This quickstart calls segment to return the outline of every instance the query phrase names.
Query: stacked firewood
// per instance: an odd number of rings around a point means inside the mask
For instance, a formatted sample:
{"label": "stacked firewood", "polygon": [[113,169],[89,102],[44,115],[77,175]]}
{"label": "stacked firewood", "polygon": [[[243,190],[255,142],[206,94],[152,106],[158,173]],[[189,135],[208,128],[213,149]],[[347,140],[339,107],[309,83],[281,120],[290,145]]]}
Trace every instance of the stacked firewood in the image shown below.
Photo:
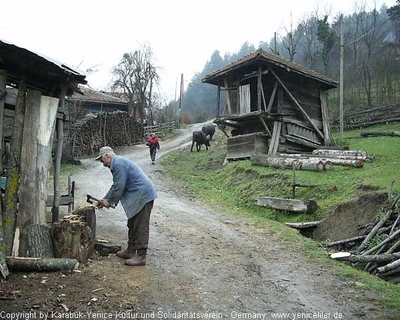
{"label": "stacked firewood", "polygon": [[400,195],[398,195],[379,221],[372,223],[366,228],[364,233],[356,237],[337,241],[325,244],[325,248],[335,248],[343,251],[331,254],[331,258],[350,262],[357,265],[362,264],[365,271],[376,275],[381,278],[394,283],[400,283],[400,215],[396,207]]}
{"label": "stacked firewood", "polygon": [[284,154],[278,153],[273,155],[256,153],[250,156],[250,160],[253,165],[259,165],[283,169],[292,168],[298,170],[325,171],[332,170],[333,165],[347,166],[352,167],[359,168],[363,167],[364,162],[371,162],[375,159],[367,154],[365,150],[347,150],[325,149],[316,149],[310,154]]}
{"label": "stacked firewood", "polygon": [[126,112],[118,111],[110,113],[103,113],[96,115],[89,115],[74,124],[71,131],[69,142],[72,146],[72,152],[75,157],[79,157],[87,155],[92,155],[98,152],[101,147],[107,145],[111,147],[127,146],[141,143],[144,136],[144,127]]}

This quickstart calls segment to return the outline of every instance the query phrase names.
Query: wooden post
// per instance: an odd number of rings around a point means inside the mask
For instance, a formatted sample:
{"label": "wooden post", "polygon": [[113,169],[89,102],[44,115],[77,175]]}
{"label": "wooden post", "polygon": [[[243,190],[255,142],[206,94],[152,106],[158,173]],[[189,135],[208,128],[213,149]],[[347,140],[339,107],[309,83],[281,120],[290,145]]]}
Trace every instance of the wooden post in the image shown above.
{"label": "wooden post", "polygon": [[[230,115],[232,114],[231,101],[231,99],[230,90],[225,90],[226,97],[226,101],[227,105],[228,113]],[[225,89],[229,88],[228,78],[226,76],[224,79],[224,85]]]}
{"label": "wooden post", "polygon": [[14,237],[18,202],[18,194],[20,183],[20,169],[23,134],[25,112],[26,92],[26,79],[22,75],[19,85],[15,108],[12,137],[13,135],[13,138],[10,144],[10,151],[11,155],[8,161],[7,168],[8,166],[8,173],[5,196],[5,209],[3,213],[3,223],[6,255],[10,255],[12,251],[12,245]]}
{"label": "wooden post", "polygon": [[[0,155],[4,154],[3,153],[3,149],[4,145],[3,140],[3,133],[4,113],[4,108],[6,92],[6,88],[7,74],[6,70],[2,69],[0,69],[0,137],[1,141],[0,146]],[[0,175],[2,175],[4,170],[2,161],[0,161]]]}
{"label": "wooden post", "polygon": [[278,87],[278,82],[275,82],[275,83],[270,99],[267,109],[267,113],[268,112],[270,113],[272,109],[274,100],[275,98]]}
{"label": "wooden post", "polygon": [[[52,223],[58,222],[59,218],[59,212],[60,190],[60,174],[61,162],[63,143],[63,125],[64,119],[59,119],[57,116],[56,125],[57,135],[57,139],[56,154],[54,162],[54,194],[52,210]],[[65,108],[66,84],[62,84],[59,103],[58,107],[58,111],[63,115],[65,114]]]}
{"label": "wooden post", "polygon": [[258,68],[257,85],[257,110],[260,111],[261,111],[262,97],[261,99],[262,83],[262,68],[260,64]]}
{"label": "wooden post", "polygon": [[[1,140],[0,149],[1,155],[3,150],[3,124],[4,110],[4,106],[6,91],[6,74],[7,76],[6,70],[0,69],[0,134]],[[4,244],[3,223],[3,215],[2,208],[0,208],[0,272],[5,279],[9,274],[9,273],[5,260],[6,253],[5,255],[6,249]],[[3,168],[2,161],[0,161],[0,174],[4,173],[3,172]]]}
{"label": "wooden post", "polygon": [[15,239],[14,243],[19,243],[19,256],[27,256],[27,234],[28,226],[32,224],[42,224],[46,223],[45,215],[46,211],[47,191],[47,182],[49,174],[49,165],[51,161],[52,140],[55,120],[57,112],[58,99],[50,97],[41,96],[40,91],[30,90],[27,94],[27,105],[24,122],[21,161],[21,170],[19,202],[17,222],[17,226],[20,235],[20,239]]}
{"label": "wooden post", "polygon": [[220,114],[220,100],[221,86],[220,81],[218,78],[218,82],[217,97],[217,111],[216,118],[218,118]]}
{"label": "wooden post", "polygon": [[327,101],[327,98],[325,90],[321,89],[320,92],[320,98],[322,117],[322,121],[324,137],[324,145],[326,146],[330,146],[330,132],[329,117]]}

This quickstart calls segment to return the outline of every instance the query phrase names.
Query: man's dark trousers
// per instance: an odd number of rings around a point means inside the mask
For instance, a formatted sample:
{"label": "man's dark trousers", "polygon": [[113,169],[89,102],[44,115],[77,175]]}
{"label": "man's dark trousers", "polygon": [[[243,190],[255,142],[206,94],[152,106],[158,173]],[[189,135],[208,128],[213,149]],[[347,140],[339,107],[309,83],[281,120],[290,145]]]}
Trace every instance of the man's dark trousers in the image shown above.
{"label": "man's dark trousers", "polygon": [[145,205],[135,216],[129,219],[127,224],[128,228],[128,251],[132,252],[136,251],[140,255],[146,255],[149,239],[149,231],[150,215],[154,204],[154,200],[153,200],[145,204]]}

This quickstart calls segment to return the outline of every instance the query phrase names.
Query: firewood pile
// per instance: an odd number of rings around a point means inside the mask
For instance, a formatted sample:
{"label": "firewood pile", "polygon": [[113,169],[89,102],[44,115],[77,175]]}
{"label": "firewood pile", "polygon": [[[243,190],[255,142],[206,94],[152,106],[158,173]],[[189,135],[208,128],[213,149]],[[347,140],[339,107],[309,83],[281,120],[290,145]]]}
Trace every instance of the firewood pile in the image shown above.
{"label": "firewood pile", "polygon": [[92,155],[98,152],[101,147],[107,145],[113,148],[121,146],[127,146],[141,143],[144,136],[144,127],[126,112],[120,111],[116,111],[114,112],[108,112],[95,115],[89,115],[74,124],[71,129],[71,137],[69,140],[72,145],[72,151],[74,156],[77,157],[88,155]]}
{"label": "firewood pile", "polygon": [[262,154],[255,153],[251,155],[250,160],[253,165],[258,165],[272,167],[282,169],[287,169],[292,168],[296,170],[324,171],[328,171],[332,170],[332,166],[335,165],[346,166],[358,168],[362,168],[365,162],[370,162],[375,161],[373,157],[367,155],[367,152],[363,150],[347,150],[325,149],[316,149],[310,154],[280,154],[278,153],[274,155]]}
{"label": "firewood pile", "polygon": [[396,207],[397,202],[399,201],[400,195],[398,195],[379,220],[366,226],[365,230],[362,235],[329,243],[323,245],[327,248],[333,248],[341,251],[331,254],[331,258],[349,262],[358,266],[362,265],[365,271],[375,275],[381,278],[394,283],[400,283],[400,214]]}
{"label": "firewood pile", "polygon": [[359,126],[366,127],[372,125],[390,122],[400,121],[400,112],[399,103],[394,105],[390,105],[371,108],[369,109],[351,113],[346,115],[345,119],[345,127],[349,129],[356,128],[361,127]]}

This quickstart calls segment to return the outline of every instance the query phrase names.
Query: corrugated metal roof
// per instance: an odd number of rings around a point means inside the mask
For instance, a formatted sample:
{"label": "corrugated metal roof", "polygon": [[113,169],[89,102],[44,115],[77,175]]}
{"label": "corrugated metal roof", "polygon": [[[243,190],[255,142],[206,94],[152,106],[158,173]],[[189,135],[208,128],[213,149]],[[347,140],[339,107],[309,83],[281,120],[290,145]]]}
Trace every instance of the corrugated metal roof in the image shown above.
{"label": "corrugated metal roof", "polygon": [[273,64],[286,70],[289,72],[295,72],[303,76],[311,78],[317,81],[322,82],[333,88],[337,87],[338,83],[337,81],[333,80],[328,77],[294,62],[292,62],[278,55],[271,53],[267,52],[262,49],[258,49],[252,53],[213,72],[205,76],[202,80],[203,84],[204,83],[218,84],[218,78],[233,70],[240,68],[253,62],[259,61],[263,61],[268,64]]}

